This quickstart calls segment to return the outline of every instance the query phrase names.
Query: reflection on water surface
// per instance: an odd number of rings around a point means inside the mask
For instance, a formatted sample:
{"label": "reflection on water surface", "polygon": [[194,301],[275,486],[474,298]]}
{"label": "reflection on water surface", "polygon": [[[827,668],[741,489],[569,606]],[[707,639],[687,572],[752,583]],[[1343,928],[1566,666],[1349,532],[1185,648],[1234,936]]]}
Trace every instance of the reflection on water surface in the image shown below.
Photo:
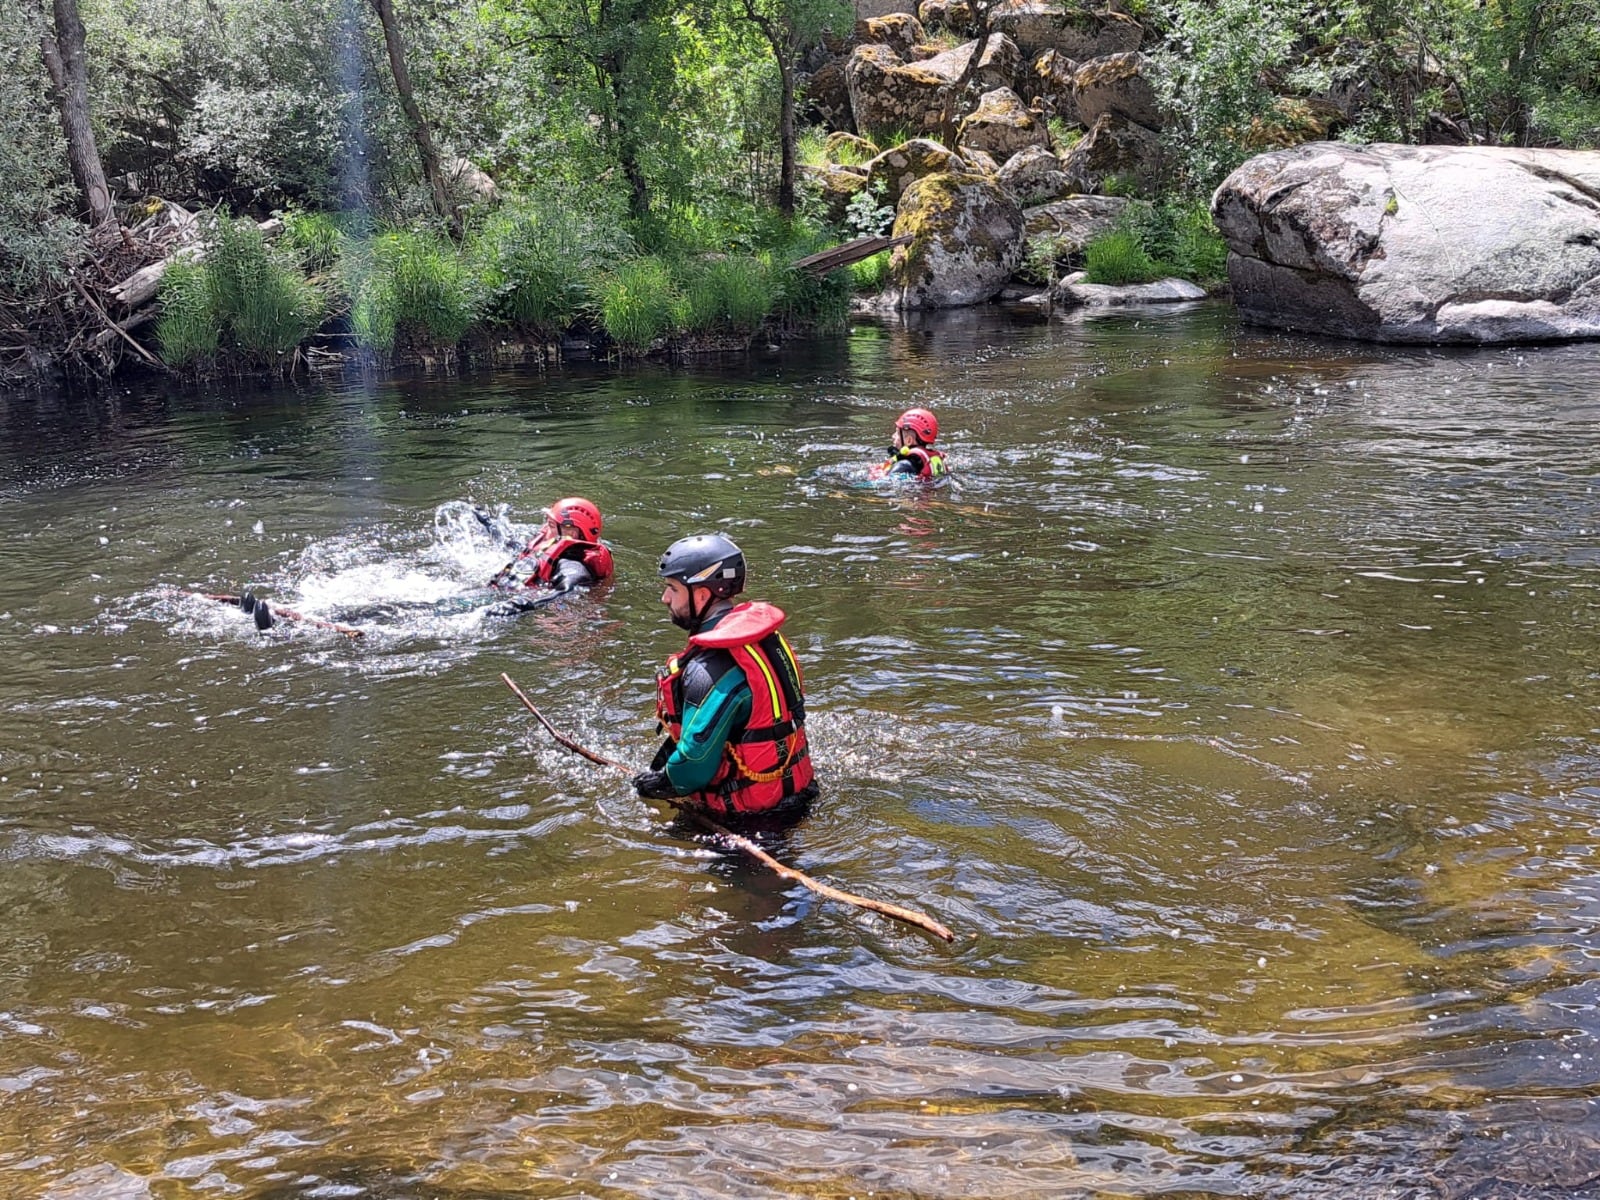
{"label": "reflection on water surface", "polygon": [[[1550,1196],[1580,1194],[1600,1172],[1596,1028],[1597,556],[1600,348],[1433,353],[1264,336],[1205,306],[1181,313],[1026,327],[971,312],[731,367],[303,385],[295,390],[0,401],[0,654],[0,888],[12,934],[0,944],[0,1172],[6,1195],[66,1197],[915,1196]],[[507,670],[576,738],[628,762],[648,757],[654,664],[680,644],[655,600],[654,557],[676,535],[723,527],[747,549],[757,594],[784,605],[807,678],[825,800],[775,848],[815,877],[930,912],[959,931],[955,946],[827,902],[695,842],[613,777],[552,746],[496,680]],[[525,518],[570,492],[602,503],[620,574],[611,592],[517,621],[491,621],[457,603],[499,565],[499,550],[434,512],[465,496]],[[961,485],[922,497],[853,486],[911,399],[937,409]],[[359,643],[293,625],[261,638],[241,613],[169,593],[247,584],[308,613],[366,621]]]}

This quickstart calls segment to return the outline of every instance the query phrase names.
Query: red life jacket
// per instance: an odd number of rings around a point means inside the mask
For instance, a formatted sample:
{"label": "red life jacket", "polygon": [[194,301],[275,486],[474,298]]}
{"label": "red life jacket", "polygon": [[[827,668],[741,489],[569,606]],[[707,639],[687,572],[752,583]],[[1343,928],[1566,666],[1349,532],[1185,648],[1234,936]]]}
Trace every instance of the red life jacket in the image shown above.
{"label": "red life jacket", "polygon": [[658,720],[675,742],[682,736],[683,669],[696,654],[715,649],[727,650],[743,673],[752,693],[751,713],[743,731],[723,747],[722,760],[707,788],[685,798],[719,813],[753,813],[767,811],[812,785],[814,777],[805,731],[801,670],[786,640],[778,631],[786,616],[780,608],[763,602],[747,602],[734,607],[712,629],[691,636],[684,651],[668,659],[665,670],[658,676]]}
{"label": "red life jacket", "polygon": [[914,463],[917,468],[916,477],[923,480],[931,480],[947,474],[947,466],[942,451],[929,447],[912,446],[902,448],[878,466],[872,474],[876,478],[888,476],[899,461],[908,460]]}
{"label": "red life jacket", "polygon": [[[578,556],[598,584],[610,579],[614,570],[611,553],[604,544],[586,542],[557,535],[542,535],[524,551],[519,560],[533,559],[533,569],[524,582],[529,588],[551,584],[557,564],[564,558]],[[574,550],[581,552],[573,556]]]}

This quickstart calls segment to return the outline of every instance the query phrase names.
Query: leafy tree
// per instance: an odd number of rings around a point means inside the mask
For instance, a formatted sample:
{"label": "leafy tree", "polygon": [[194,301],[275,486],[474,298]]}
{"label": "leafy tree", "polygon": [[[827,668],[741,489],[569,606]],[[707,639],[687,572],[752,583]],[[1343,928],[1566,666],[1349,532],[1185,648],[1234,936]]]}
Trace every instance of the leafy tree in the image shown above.
{"label": "leafy tree", "polygon": [[795,210],[796,145],[796,80],[803,54],[826,33],[837,33],[848,29],[853,19],[853,9],[841,0],[737,0],[736,20],[746,21],[758,30],[779,72],[780,111],[778,125],[780,152],[780,171],[777,198],[778,207],[785,216],[793,217]]}

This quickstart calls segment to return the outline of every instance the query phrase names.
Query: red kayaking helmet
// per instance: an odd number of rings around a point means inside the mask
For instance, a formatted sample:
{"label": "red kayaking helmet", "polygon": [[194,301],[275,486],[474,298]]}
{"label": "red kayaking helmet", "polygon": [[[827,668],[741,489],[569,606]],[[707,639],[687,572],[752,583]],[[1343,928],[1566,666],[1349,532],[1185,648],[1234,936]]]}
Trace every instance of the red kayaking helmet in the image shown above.
{"label": "red kayaking helmet", "polygon": [[570,521],[577,527],[583,541],[594,543],[599,541],[603,523],[600,511],[593,503],[580,497],[570,497],[559,500],[545,510],[546,519],[557,526]]}
{"label": "red kayaking helmet", "polygon": [[927,409],[918,407],[907,410],[898,417],[895,426],[896,430],[909,429],[923,446],[933,445],[938,433],[938,423],[934,414]]}

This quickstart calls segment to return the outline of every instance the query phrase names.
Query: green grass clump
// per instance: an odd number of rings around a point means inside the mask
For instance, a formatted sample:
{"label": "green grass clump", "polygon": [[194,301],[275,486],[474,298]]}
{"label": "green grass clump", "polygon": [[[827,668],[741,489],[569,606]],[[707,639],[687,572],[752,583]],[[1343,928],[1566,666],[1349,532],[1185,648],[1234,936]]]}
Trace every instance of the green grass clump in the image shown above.
{"label": "green grass clump", "polygon": [[1091,240],[1085,248],[1086,281],[1093,284],[1126,285],[1151,282],[1163,276],[1159,263],[1146,251],[1138,230],[1124,226],[1110,230]]}
{"label": "green grass clump", "polygon": [[1142,283],[1169,276],[1181,277],[1211,288],[1226,278],[1227,245],[1213,223],[1206,200],[1169,197],[1156,203],[1137,201],[1129,205],[1114,229],[1090,241],[1084,250],[1089,282],[1116,284]]}
{"label": "green grass clump", "polygon": [[857,261],[848,267],[853,291],[860,293],[880,293],[888,280],[891,253],[887,251],[882,251],[865,259]]}
{"label": "green grass clump", "polygon": [[596,290],[601,327],[625,353],[646,353],[656,340],[673,335],[684,322],[685,304],[672,273],[663,259],[655,256],[645,256],[625,262],[603,279]]}
{"label": "green grass clump", "polygon": [[206,255],[201,263],[174,263],[163,278],[161,293],[163,313],[157,334],[169,363],[188,366],[223,353],[257,364],[280,362],[320,325],[328,307],[322,293],[270,250],[258,226],[253,221],[218,218],[210,225],[205,238]]}
{"label": "green grass clump", "polygon": [[172,366],[188,366],[212,358],[217,351],[221,326],[211,288],[209,273],[203,264],[179,260],[170,264],[163,276],[160,287],[161,314],[156,326],[156,335],[164,360]]}
{"label": "green grass clump", "polygon": [[780,291],[779,284],[769,263],[754,255],[733,255],[722,258],[694,263],[682,271],[682,292],[686,306],[685,323],[692,332],[728,332],[749,336],[761,326],[777,301]]}
{"label": "green grass clump", "polygon": [[294,269],[274,259],[257,224],[249,220],[222,220],[215,224],[205,264],[209,274],[217,312],[223,317],[225,328],[247,358],[262,360],[290,353],[319,326],[327,309],[323,296]]}
{"label": "green grass clump", "polygon": [[454,347],[476,320],[481,310],[482,289],[453,244],[433,233],[398,230],[383,234],[346,256],[344,264],[352,295],[351,328],[363,345],[387,353],[402,337],[413,344],[443,348]]}
{"label": "green grass clump", "polygon": [[343,251],[345,236],[340,220],[332,214],[293,209],[283,214],[284,230],[282,241],[284,248],[296,255],[304,270],[313,273],[324,272],[336,265]]}
{"label": "green grass clump", "polygon": [[554,199],[536,200],[498,213],[475,235],[466,257],[476,261],[491,318],[549,339],[572,324],[589,303],[592,282],[632,250],[632,240],[617,220],[602,209]]}

